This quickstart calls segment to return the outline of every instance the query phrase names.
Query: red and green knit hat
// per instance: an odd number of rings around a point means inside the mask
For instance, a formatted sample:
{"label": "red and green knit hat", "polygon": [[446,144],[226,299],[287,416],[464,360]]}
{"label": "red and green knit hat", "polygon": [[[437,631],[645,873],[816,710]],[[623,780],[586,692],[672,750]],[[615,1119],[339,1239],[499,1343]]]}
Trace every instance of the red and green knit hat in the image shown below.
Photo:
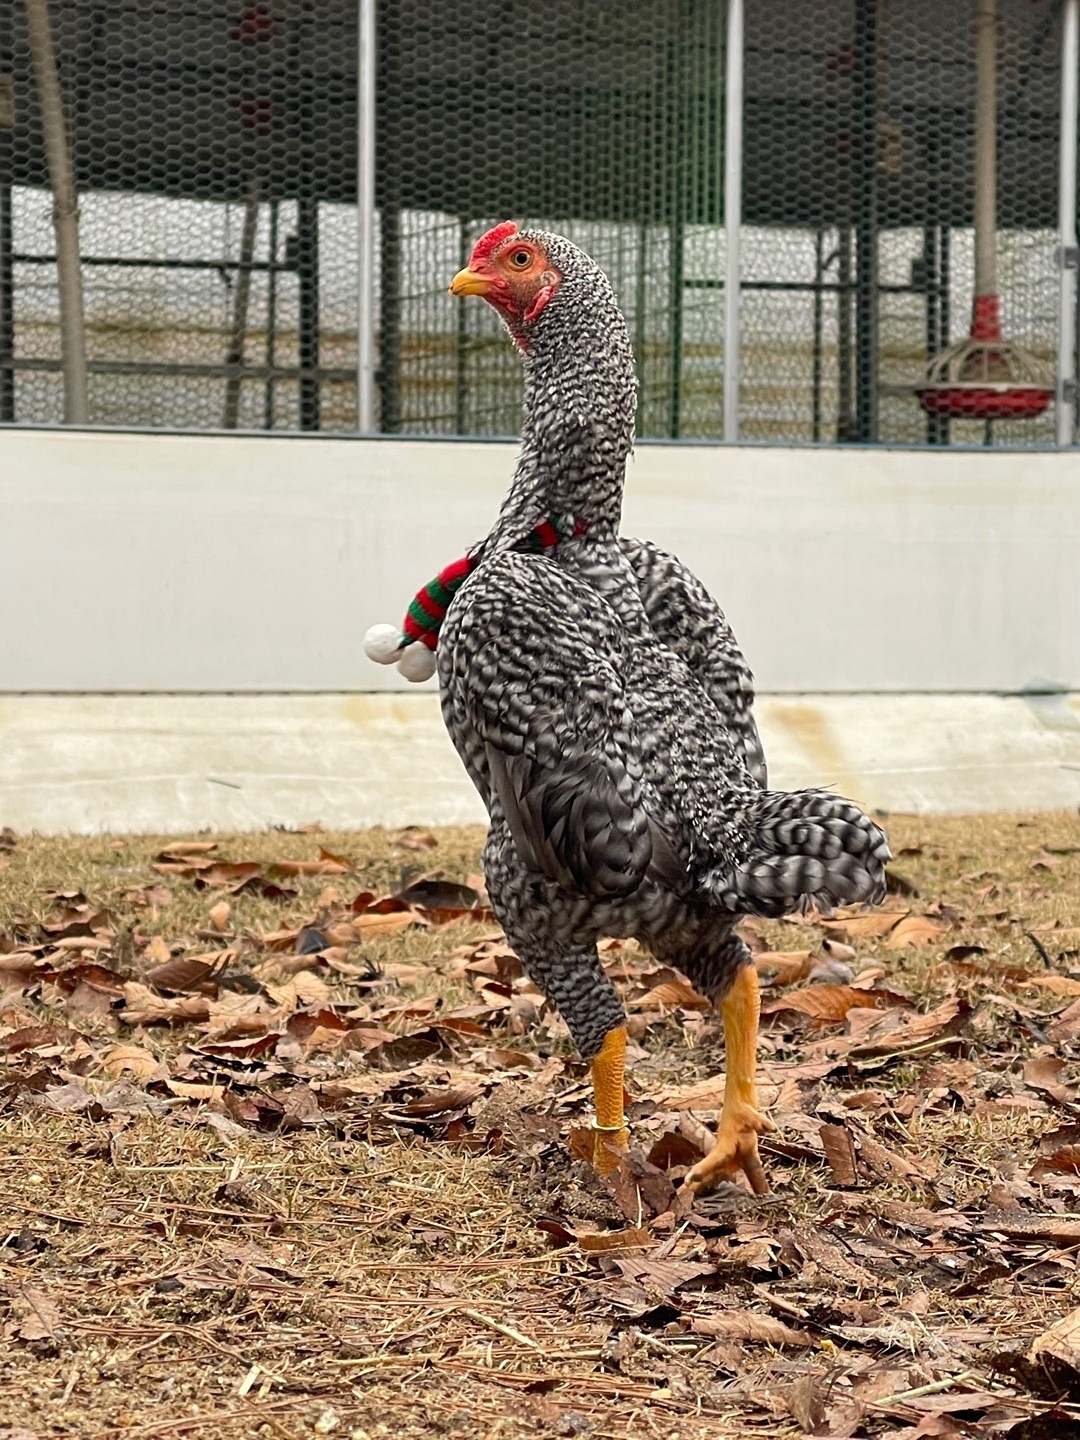
{"label": "red and green knit hat", "polygon": [[[406,679],[418,683],[431,677],[436,668],[435,655],[440,627],[453,596],[481,561],[482,547],[477,548],[445,568],[418,592],[410,603],[402,625],[378,624],[369,629],[364,640],[364,649],[369,659],[381,664],[395,664]],[[534,553],[550,553],[562,540],[584,533],[584,528],[570,516],[552,515],[541,522],[524,538],[524,548]]]}

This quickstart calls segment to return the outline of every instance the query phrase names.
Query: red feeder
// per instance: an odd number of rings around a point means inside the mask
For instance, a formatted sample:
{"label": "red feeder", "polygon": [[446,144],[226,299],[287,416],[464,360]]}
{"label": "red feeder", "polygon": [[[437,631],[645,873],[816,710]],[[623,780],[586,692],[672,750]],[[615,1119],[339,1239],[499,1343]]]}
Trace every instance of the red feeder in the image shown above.
{"label": "red feeder", "polygon": [[996,277],[996,0],[977,0],[975,227],[975,291],[971,335],[931,359],[924,381],[914,390],[925,413],[956,419],[982,420],[1035,418],[1044,412],[1054,395],[1054,388],[1041,381],[1037,364],[1024,350],[1002,337]]}

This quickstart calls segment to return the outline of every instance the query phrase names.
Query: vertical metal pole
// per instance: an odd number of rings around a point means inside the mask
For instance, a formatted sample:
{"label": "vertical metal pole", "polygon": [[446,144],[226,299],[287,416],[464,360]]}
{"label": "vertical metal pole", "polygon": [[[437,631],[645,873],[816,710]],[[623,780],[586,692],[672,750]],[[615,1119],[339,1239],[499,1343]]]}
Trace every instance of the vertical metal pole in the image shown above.
{"label": "vertical metal pole", "polygon": [[86,352],[83,292],[78,233],[78,202],[47,0],[25,0],[29,45],[32,54],[44,142],[53,196],[53,221],[56,238],[65,424],[85,425],[88,417]]}
{"label": "vertical metal pole", "polygon": [[8,6],[6,12],[0,11],[0,152],[0,422],[12,422],[15,418],[15,373],[13,368],[15,341],[12,186],[13,172],[13,158],[12,131],[15,121],[14,71],[11,33],[12,7]]}
{"label": "vertical metal pole", "polygon": [[1080,67],[1080,0],[1063,0],[1063,15],[1060,138],[1059,145],[1059,210],[1060,278],[1057,371],[1056,440],[1059,445],[1075,444],[1076,395],[1066,387],[1078,381],[1076,358],[1077,330],[1077,136],[1080,108],[1078,101],[1078,71]]}
{"label": "vertical metal pole", "polygon": [[397,433],[401,427],[402,363],[402,294],[401,211],[388,197],[380,207],[381,232],[380,259],[380,345],[381,433]]}
{"label": "vertical metal pole", "polygon": [[812,347],[812,441],[819,442],[821,437],[822,362],[823,324],[824,246],[824,232],[819,226],[815,233],[815,266],[813,300]]}
{"label": "vertical metal pole", "polygon": [[[943,348],[940,320],[939,259],[939,227],[931,222],[923,225],[923,270],[925,305],[925,346],[927,362]],[[939,444],[940,417],[928,412],[926,416],[926,444],[931,445]]]}
{"label": "vertical metal pole", "polygon": [[[15,420],[15,378],[13,366],[15,345],[13,270],[13,239],[12,188],[8,175],[4,174],[0,179],[0,422]],[[1,167],[9,160],[10,148],[4,138],[0,135],[0,152],[6,152],[0,160]]]}
{"label": "vertical metal pole", "polygon": [[[455,434],[462,435],[466,432],[467,365],[468,359],[468,320],[465,297],[460,297],[456,303],[455,358]],[[467,265],[470,252],[469,240],[470,234],[469,221],[464,217],[458,217],[458,249],[457,262],[459,270]]]}
{"label": "vertical metal pole", "polygon": [[[975,170],[974,184],[975,308],[978,313],[980,297],[992,297],[997,305],[996,253],[997,241],[996,85],[997,49],[997,0],[977,0],[976,21]],[[976,312],[976,326],[980,317]]]}
{"label": "vertical metal pole", "polygon": [[[679,437],[681,425],[681,392],[683,353],[683,323],[685,296],[685,258],[684,187],[688,165],[687,144],[687,113],[688,100],[683,52],[684,32],[681,30],[669,47],[669,65],[670,99],[674,112],[672,136],[672,159],[669,178],[669,217],[668,330],[669,352],[668,434],[673,440]],[[685,5],[680,10],[680,18],[685,19]]]}
{"label": "vertical metal pole", "polygon": [[843,224],[838,231],[838,284],[837,367],[838,401],[836,424],[836,441],[843,443],[852,441],[857,437],[853,403],[852,276],[852,228]]}
{"label": "vertical metal pole", "polygon": [[636,257],[634,347],[637,388],[635,430],[638,436],[643,434],[645,419],[645,400],[646,378],[645,353],[647,331],[646,326],[646,286],[647,224],[643,219],[639,224]]}
{"label": "vertical metal pole", "polygon": [[670,225],[669,324],[670,355],[669,436],[673,439],[679,438],[681,426],[682,379],[685,287],[685,227],[682,212],[682,194],[675,199],[676,210]]}
{"label": "vertical metal pole", "polygon": [[313,194],[297,197],[297,236],[296,253],[299,295],[298,300],[298,356],[300,376],[300,428],[306,430],[318,430],[320,426],[320,382],[317,373],[320,356],[318,201]]}
{"label": "vertical metal pole", "polygon": [[[941,347],[948,344],[951,331],[951,227],[946,219],[941,225],[939,231],[940,323]],[[949,416],[940,416],[938,428],[939,444],[947,446],[951,442],[951,422]]]}
{"label": "vertical metal pole", "polygon": [[272,372],[276,362],[276,347],[279,211],[280,205],[278,199],[272,199],[269,208],[268,254],[270,266],[267,277],[267,300],[265,354],[265,364],[268,372],[265,383],[264,400],[264,429],[273,430],[275,423],[275,378]]}
{"label": "vertical metal pole", "polygon": [[376,0],[358,0],[357,116],[357,431],[372,434],[376,428],[375,397],[375,248],[376,227],[375,204],[376,70]]}
{"label": "vertical metal pole", "polygon": [[724,222],[726,244],[725,287],[723,433],[726,441],[737,441],[739,437],[741,251],[744,84],[744,0],[728,0],[725,59]]}
{"label": "vertical metal pole", "polygon": [[864,443],[876,441],[878,428],[878,311],[877,136],[878,0],[857,0],[853,93],[857,139],[855,317],[856,343],[856,439]]}
{"label": "vertical metal pole", "polygon": [[251,184],[246,201],[240,248],[240,263],[236,273],[233,297],[233,312],[229,343],[226,354],[226,365],[232,368],[226,379],[223,424],[224,429],[237,429],[241,394],[241,370],[244,364],[248,323],[253,258],[257,234],[260,203],[261,182],[256,178]]}

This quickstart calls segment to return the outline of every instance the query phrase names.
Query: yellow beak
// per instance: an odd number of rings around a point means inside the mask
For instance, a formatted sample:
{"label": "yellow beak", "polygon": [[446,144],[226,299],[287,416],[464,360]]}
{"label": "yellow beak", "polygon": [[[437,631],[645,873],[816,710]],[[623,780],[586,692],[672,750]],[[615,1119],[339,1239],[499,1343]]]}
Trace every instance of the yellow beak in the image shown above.
{"label": "yellow beak", "polygon": [[449,288],[451,296],[486,295],[492,288],[492,280],[470,269],[466,268],[461,270],[453,277]]}

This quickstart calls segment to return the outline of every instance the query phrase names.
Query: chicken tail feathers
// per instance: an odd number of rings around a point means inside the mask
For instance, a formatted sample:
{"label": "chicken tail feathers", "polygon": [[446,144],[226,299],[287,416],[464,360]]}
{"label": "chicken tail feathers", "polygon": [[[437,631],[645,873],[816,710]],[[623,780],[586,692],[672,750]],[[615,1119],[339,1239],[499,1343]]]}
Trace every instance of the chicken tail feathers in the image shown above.
{"label": "chicken tail feathers", "polygon": [[705,879],[717,901],[733,911],[773,917],[813,906],[828,913],[837,905],[880,902],[886,894],[885,864],[892,858],[884,832],[856,804],[821,790],[764,793],[755,809],[753,849],[741,864],[714,870]]}

